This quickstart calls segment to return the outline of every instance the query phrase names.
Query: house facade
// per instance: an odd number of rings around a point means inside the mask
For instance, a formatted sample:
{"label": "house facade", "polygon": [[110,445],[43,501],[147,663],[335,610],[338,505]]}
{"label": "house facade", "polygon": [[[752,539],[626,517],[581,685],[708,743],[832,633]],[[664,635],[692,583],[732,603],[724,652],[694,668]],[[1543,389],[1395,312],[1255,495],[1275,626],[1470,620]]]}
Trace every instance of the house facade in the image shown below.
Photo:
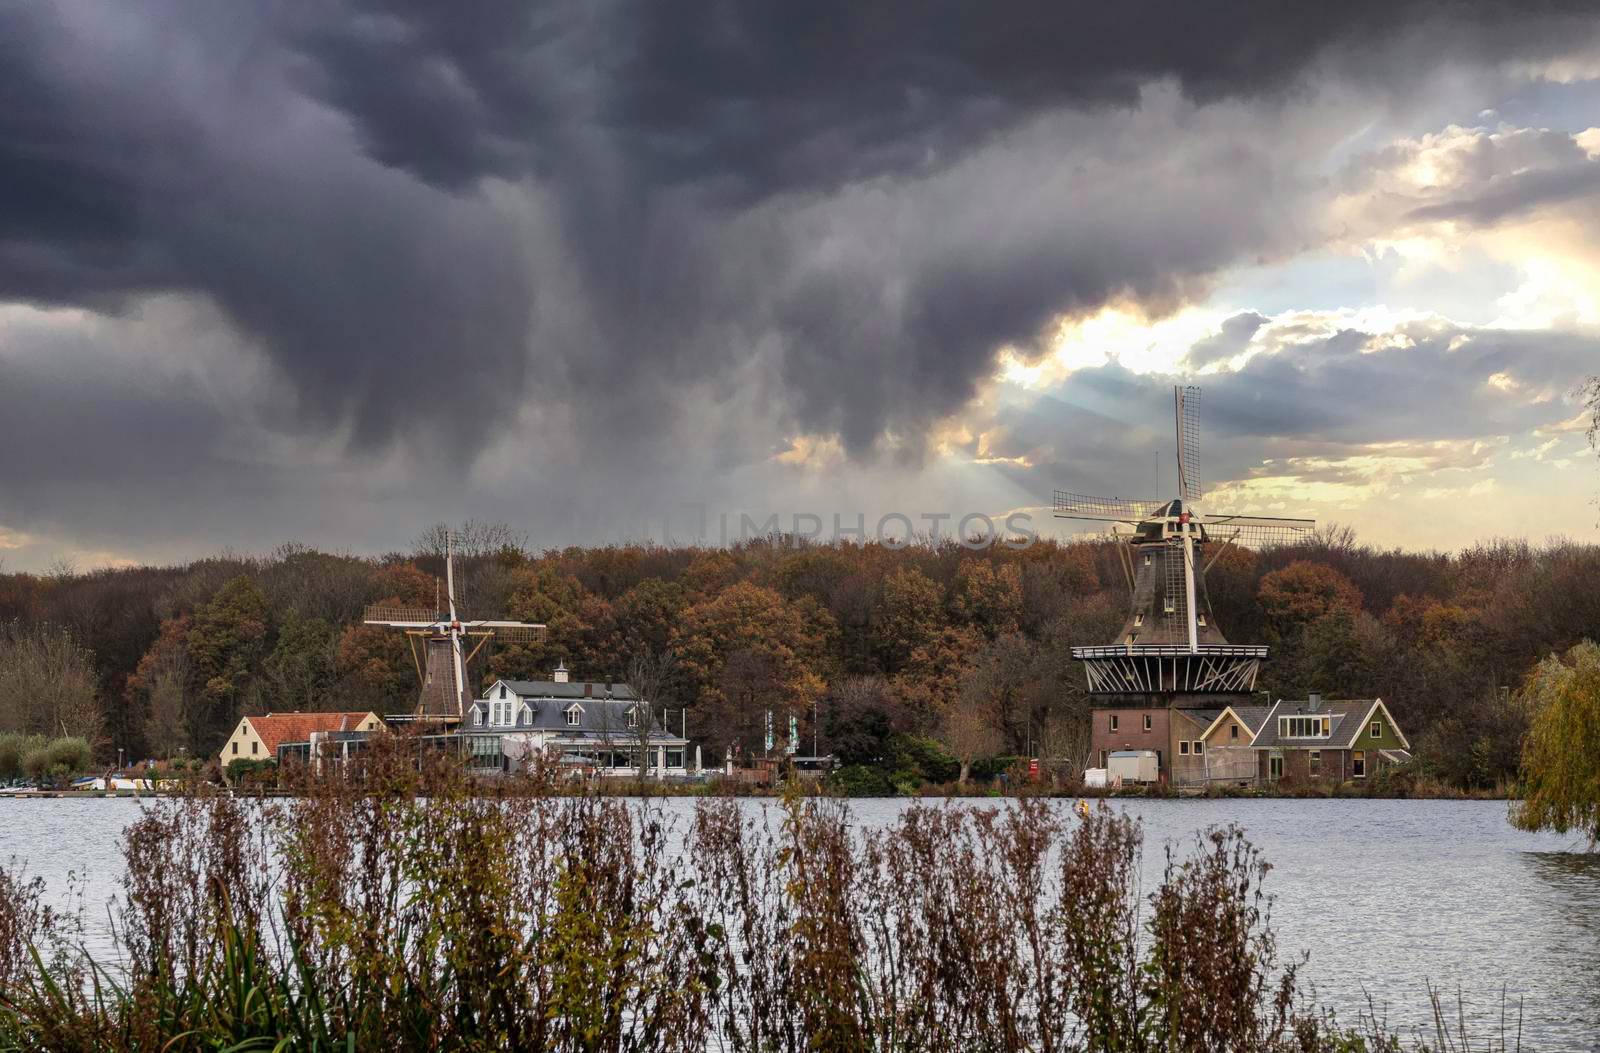
{"label": "house facade", "polygon": [[474,768],[513,768],[538,752],[555,762],[604,775],[638,776],[645,774],[684,775],[694,769],[687,739],[670,733],[653,713],[648,701],[639,698],[628,683],[572,681],[564,667],[556,669],[550,681],[498,680],[468,707],[459,733],[468,740]]}
{"label": "house facade", "polygon": [[1383,700],[1324,700],[1314,693],[1307,700],[1279,700],[1266,714],[1250,745],[1257,758],[1256,778],[1264,785],[1286,780],[1308,783],[1362,781],[1385,767],[1410,760],[1409,744]]}
{"label": "house facade", "polygon": [[1091,712],[1091,753],[1096,767],[1106,768],[1112,752],[1153,750],[1157,752],[1160,771],[1164,778],[1170,771],[1172,709],[1164,707],[1130,706],[1121,708],[1097,708]]}
{"label": "house facade", "polygon": [[383,720],[373,711],[346,711],[341,712],[295,712],[243,717],[219,753],[219,764],[223,769],[234,760],[277,760],[280,746],[289,743],[307,743],[314,733],[350,732],[369,732],[383,727]]}

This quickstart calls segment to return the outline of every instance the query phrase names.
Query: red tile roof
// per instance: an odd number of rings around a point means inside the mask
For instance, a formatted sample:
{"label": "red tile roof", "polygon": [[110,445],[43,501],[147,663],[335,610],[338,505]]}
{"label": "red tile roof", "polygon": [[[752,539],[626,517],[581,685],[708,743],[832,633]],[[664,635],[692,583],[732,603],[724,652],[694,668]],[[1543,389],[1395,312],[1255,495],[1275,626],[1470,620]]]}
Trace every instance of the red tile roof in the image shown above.
{"label": "red tile roof", "polygon": [[300,712],[247,717],[262,742],[268,756],[275,756],[279,746],[284,743],[308,742],[312,731],[354,731],[360,723],[375,714],[369,711],[350,711],[346,712]]}

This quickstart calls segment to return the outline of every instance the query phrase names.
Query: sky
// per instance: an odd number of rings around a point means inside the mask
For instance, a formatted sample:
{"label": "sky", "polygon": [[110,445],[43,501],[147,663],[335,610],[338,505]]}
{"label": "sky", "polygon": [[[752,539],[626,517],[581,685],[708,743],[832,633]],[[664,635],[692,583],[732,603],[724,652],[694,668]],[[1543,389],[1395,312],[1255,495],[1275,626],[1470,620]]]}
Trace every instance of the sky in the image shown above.
{"label": "sky", "polygon": [[1067,4],[734,3],[711,0],[252,3],[245,0],[0,0],[0,449],[0,559],[8,571],[186,560],[223,550],[262,553],[287,540],[357,554],[403,549],[432,522],[510,522],[537,547],[642,540],[715,543],[756,525],[868,531],[894,512],[931,531],[973,515],[1023,515],[1042,536],[1081,529],[1049,515],[1053,489],[1145,499],[1174,495],[1172,385],[1200,386],[1205,510],[1316,518],[1381,546],[1452,550],[1494,537],[1596,539],[1600,477],[1577,387],[1600,367],[1600,22],[1584,3],[1282,2]]}

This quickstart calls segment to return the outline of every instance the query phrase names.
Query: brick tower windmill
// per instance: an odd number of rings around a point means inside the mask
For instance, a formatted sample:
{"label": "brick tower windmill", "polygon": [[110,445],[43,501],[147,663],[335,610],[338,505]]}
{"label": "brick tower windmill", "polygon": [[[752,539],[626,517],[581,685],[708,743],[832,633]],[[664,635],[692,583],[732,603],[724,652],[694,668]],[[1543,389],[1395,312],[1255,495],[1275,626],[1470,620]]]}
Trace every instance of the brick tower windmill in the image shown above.
{"label": "brick tower windmill", "polygon": [[[364,624],[402,629],[407,635],[421,685],[419,703],[413,715],[388,719],[458,724],[471,700],[466,678],[466,667],[490,639],[497,638],[507,642],[528,643],[544,638],[545,625],[503,620],[461,620],[458,615],[453,583],[453,538],[446,537],[446,613],[425,608],[366,607],[363,618]],[[469,652],[463,653],[469,641],[474,641]]]}
{"label": "brick tower windmill", "polygon": [[1175,696],[1252,692],[1267,646],[1229,643],[1211,614],[1204,574],[1229,545],[1266,546],[1287,543],[1310,534],[1314,520],[1258,517],[1202,511],[1198,458],[1198,387],[1174,387],[1179,497],[1164,502],[1092,497],[1056,490],[1055,516],[1111,523],[1132,596],[1128,618],[1115,641],[1071,648],[1073,658],[1084,663],[1091,694],[1165,696],[1171,704],[1182,704]]}

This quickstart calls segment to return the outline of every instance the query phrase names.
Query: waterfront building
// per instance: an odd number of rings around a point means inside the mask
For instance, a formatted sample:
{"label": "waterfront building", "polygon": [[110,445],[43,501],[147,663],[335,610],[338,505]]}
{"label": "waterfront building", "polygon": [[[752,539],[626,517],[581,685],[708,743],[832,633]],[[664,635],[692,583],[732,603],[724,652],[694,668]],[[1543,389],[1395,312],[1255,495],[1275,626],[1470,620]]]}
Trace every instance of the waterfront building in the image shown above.
{"label": "waterfront building", "polygon": [[476,768],[513,767],[541,751],[549,760],[605,775],[685,775],[693,772],[687,739],[671,733],[647,699],[640,699],[629,684],[618,681],[573,681],[563,663],[547,681],[497,680],[469,706],[459,734],[473,742],[468,749]]}
{"label": "waterfront building", "polygon": [[277,760],[281,745],[297,743],[309,743],[314,733],[367,733],[384,727],[382,718],[373,711],[342,711],[338,712],[292,712],[243,717],[219,753],[219,764],[225,770],[228,764],[237,760]]}
{"label": "waterfront building", "polygon": [[1257,779],[1266,785],[1284,779],[1310,783],[1358,781],[1372,776],[1383,767],[1410,760],[1409,744],[1382,699],[1330,701],[1312,693],[1307,700],[1279,700],[1269,711],[1250,744],[1257,757]]}

